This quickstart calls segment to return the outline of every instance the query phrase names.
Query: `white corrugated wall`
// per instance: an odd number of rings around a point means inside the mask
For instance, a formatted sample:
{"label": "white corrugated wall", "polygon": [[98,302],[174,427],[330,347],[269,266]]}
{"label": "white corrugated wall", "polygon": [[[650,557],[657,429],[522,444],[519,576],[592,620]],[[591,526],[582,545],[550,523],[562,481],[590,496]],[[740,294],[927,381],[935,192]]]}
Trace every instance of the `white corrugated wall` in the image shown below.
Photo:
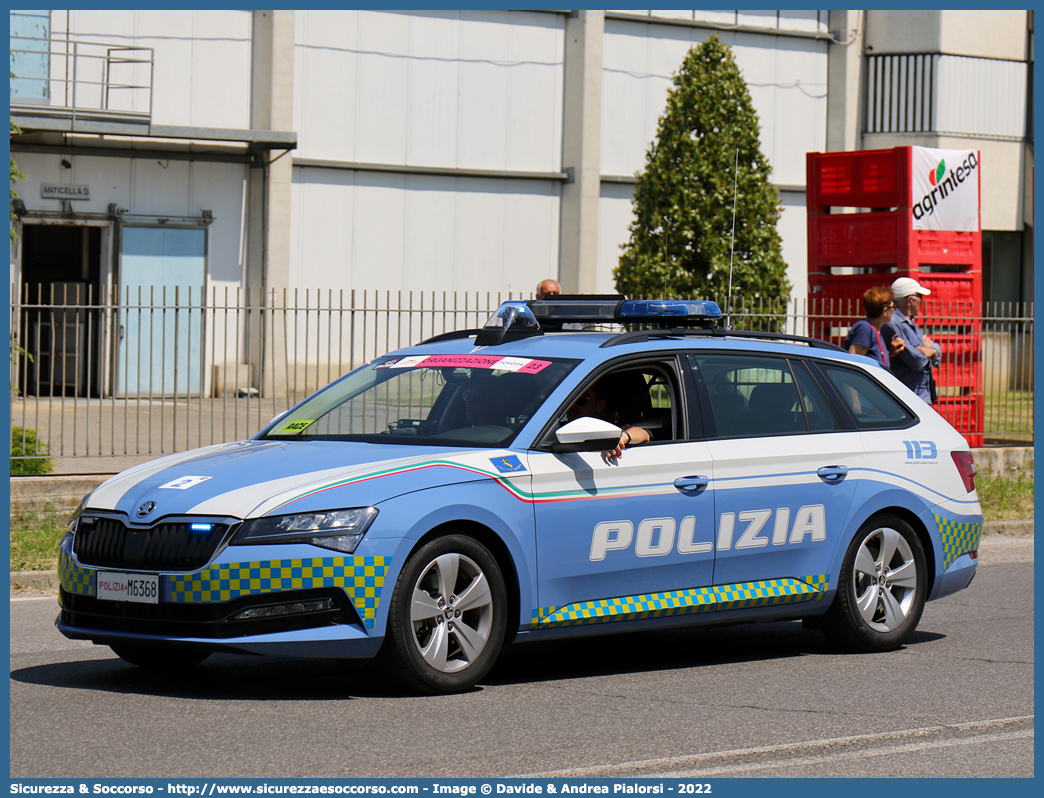
{"label": "white corrugated wall", "polygon": [[1026,131],[1026,114],[1027,64],[1022,62],[951,56],[935,56],[937,81],[935,115],[935,128],[939,135],[957,134],[1022,140]]}
{"label": "white corrugated wall", "polygon": [[[294,128],[300,135],[296,157],[334,162],[551,174],[561,171],[564,19],[558,14],[504,11],[442,12],[298,11],[296,25]],[[559,183],[502,176],[454,176],[300,167],[294,170],[291,283],[302,287],[435,290],[531,291],[539,279],[558,272]]]}

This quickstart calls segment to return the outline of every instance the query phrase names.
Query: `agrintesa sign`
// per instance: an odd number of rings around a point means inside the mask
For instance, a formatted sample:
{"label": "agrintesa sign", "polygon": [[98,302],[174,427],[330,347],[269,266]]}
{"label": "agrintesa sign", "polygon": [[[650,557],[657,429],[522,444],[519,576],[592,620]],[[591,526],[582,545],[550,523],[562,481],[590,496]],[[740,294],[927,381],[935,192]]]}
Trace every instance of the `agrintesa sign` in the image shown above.
{"label": "agrintesa sign", "polygon": [[923,230],[968,231],[979,232],[979,152],[974,150],[953,150],[933,149],[913,146],[911,162],[913,213],[913,228]]}

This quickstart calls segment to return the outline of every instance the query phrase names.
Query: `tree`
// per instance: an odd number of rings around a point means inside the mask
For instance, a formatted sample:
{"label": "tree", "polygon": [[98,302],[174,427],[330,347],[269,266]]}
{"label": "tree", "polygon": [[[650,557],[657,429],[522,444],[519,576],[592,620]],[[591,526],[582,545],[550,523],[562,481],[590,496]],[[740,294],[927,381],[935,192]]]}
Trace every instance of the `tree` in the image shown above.
{"label": "tree", "polygon": [[639,175],[633,201],[634,220],[629,228],[631,235],[614,273],[618,292],[633,295],[716,299],[723,308],[728,294],[735,180],[735,245],[732,286],[733,304],[756,305],[761,301],[777,307],[790,293],[777,225],[780,213],[778,199],[769,179],[771,168],[759,147],[759,121],[730,47],[714,36],[690,50],[673,80],[664,115],[659,119],[657,137],[648,150],[645,172]]}
{"label": "tree", "polygon": [[[10,197],[13,201],[18,195],[14,188],[14,186],[18,180],[25,180],[26,176],[18,170],[15,160],[11,156],[10,161]],[[17,237],[15,226],[17,220],[17,216],[12,209],[10,215],[11,224],[10,231],[10,239],[13,244]],[[10,134],[12,137],[22,132],[14,121],[13,116],[10,120]],[[15,74],[11,72],[10,77],[15,79]]]}
{"label": "tree", "polygon": [[[17,181],[26,179],[25,175],[19,171],[15,160],[11,156],[10,161],[10,197],[12,201],[19,196],[14,188]],[[18,344],[16,331],[10,330],[10,355],[12,364],[16,363],[19,356],[27,355],[31,361],[32,357]],[[9,229],[11,243],[15,242],[17,238],[16,228],[17,216],[12,208],[10,215],[11,225]],[[14,136],[22,132],[11,117],[10,122],[10,135]],[[15,74],[11,72],[9,77],[14,78]]]}

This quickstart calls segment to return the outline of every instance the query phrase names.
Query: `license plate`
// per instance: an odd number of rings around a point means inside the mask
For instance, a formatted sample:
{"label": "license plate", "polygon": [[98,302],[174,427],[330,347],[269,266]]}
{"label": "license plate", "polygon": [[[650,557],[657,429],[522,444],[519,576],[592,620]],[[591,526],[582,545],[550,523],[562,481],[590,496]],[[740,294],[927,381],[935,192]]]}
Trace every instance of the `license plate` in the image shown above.
{"label": "license plate", "polygon": [[96,594],[98,599],[157,604],[159,593],[159,575],[138,574],[111,572],[98,572],[96,580]]}

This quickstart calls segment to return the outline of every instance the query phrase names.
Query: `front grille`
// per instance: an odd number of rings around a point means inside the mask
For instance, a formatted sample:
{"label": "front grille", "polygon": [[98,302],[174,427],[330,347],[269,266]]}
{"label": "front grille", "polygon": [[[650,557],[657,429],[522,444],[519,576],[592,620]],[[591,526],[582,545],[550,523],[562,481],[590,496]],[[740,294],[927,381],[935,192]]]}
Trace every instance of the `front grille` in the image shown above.
{"label": "front grille", "polygon": [[[342,590],[327,588],[245,596],[231,602],[207,604],[142,603],[104,600],[60,590],[61,618],[63,623],[91,633],[91,637],[104,637],[106,632],[174,637],[187,637],[217,640],[346,624],[362,625],[358,615]],[[235,615],[248,608],[314,600],[329,597],[334,603],[333,609],[291,615],[245,620],[232,620]]]}
{"label": "front grille", "polygon": [[96,518],[93,524],[81,521],[74,536],[73,549],[80,562],[85,565],[120,568],[177,571],[196,570],[206,565],[214,555],[228,528],[226,524],[212,524],[210,531],[197,531],[190,528],[192,522],[164,523],[148,528],[127,527],[120,519]]}

